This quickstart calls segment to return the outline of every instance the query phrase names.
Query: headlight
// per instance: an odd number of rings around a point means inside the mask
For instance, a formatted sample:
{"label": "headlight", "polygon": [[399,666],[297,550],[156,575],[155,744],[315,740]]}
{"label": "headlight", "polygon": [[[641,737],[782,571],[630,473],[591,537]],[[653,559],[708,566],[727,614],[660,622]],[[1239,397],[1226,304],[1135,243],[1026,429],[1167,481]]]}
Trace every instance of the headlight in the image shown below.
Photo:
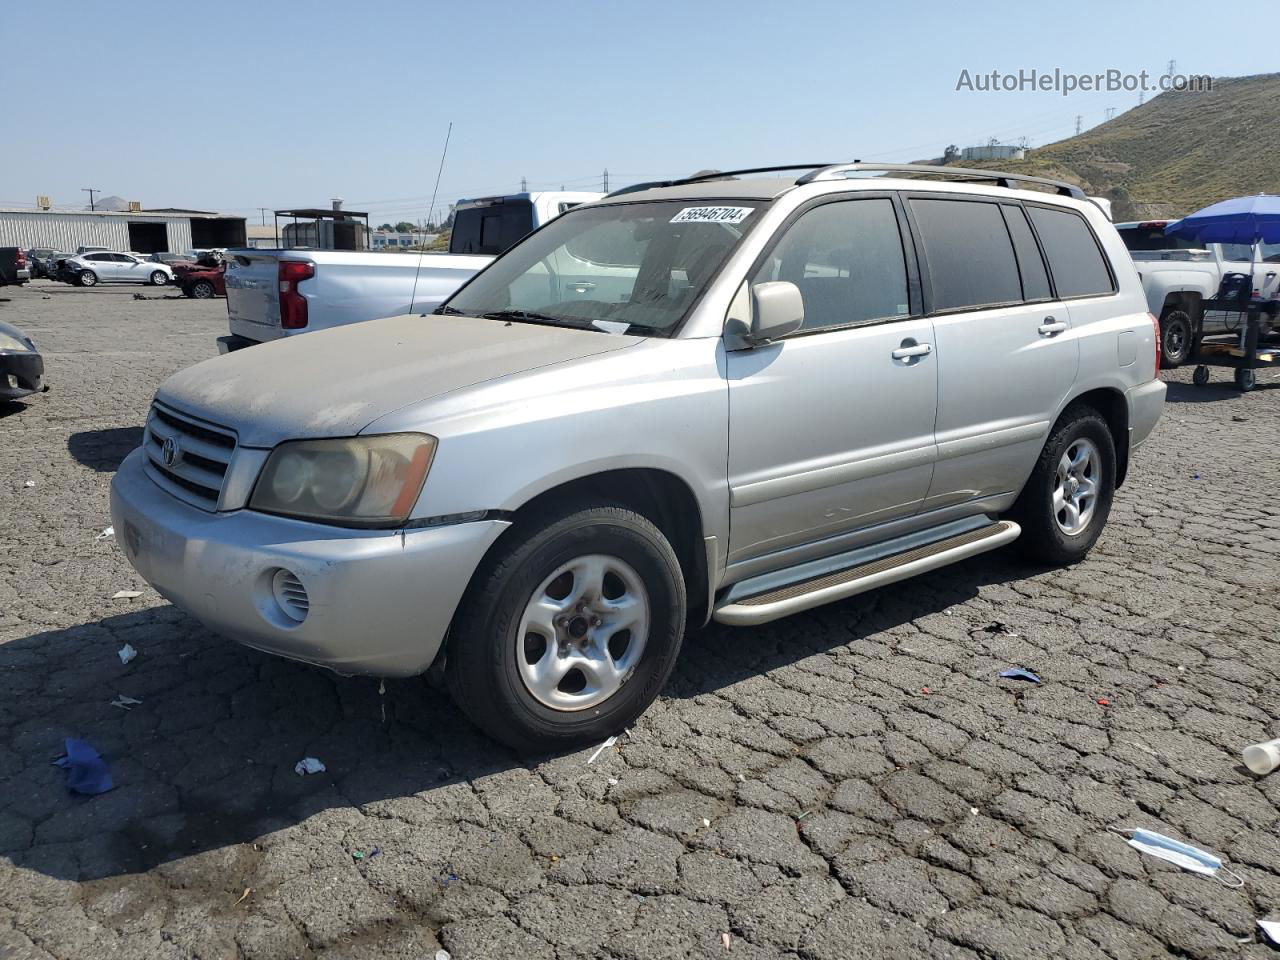
{"label": "headlight", "polygon": [[426,434],[407,433],[355,438],[293,441],[280,444],[272,452],[254,488],[248,507],[265,512],[356,527],[394,527],[404,522],[417,499],[431,463],[438,441]]}
{"label": "headlight", "polygon": [[18,352],[35,352],[34,343],[0,332],[0,350],[6,350]]}

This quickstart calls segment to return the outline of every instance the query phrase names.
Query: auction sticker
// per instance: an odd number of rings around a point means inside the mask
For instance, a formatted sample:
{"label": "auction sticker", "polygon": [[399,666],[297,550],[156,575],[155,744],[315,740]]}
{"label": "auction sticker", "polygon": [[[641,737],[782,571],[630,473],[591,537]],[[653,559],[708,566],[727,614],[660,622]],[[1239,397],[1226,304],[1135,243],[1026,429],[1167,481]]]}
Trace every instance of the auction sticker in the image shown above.
{"label": "auction sticker", "polygon": [[699,222],[733,224],[741,223],[756,209],[751,207],[721,206],[686,207],[670,220],[670,223],[694,223]]}

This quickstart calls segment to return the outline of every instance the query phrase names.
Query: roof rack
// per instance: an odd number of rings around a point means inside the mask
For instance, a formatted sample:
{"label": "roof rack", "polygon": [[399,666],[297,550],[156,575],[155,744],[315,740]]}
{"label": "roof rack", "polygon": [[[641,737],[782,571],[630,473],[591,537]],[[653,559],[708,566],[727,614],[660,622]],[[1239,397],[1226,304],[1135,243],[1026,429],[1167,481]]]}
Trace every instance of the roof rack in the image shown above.
{"label": "roof rack", "polygon": [[933,177],[941,176],[958,178],[968,181],[993,182],[999,186],[1010,189],[1016,189],[1019,183],[1032,183],[1052,187],[1057,194],[1083,200],[1088,199],[1085,193],[1078,187],[1063,181],[1034,176],[982,169],[931,165],[891,163],[864,163],[856,162],[832,165],[813,170],[797,179],[797,184],[848,178],[852,174],[867,172],[926,174]]}

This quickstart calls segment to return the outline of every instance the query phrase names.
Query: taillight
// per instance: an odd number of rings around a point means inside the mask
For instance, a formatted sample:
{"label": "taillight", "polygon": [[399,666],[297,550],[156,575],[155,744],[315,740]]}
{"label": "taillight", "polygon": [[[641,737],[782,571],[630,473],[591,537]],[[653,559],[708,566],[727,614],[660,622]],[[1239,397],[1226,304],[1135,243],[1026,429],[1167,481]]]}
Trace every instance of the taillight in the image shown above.
{"label": "taillight", "polygon": [[1154,373],[1153,378],[1158,377],[1161,369],[1161,332],[1159,320],[1153,313],[1148,313],[1153,325],[1155,346],[1154,355]]}
{"label": "taillight", "polygon": [[18,249],[16,253],[16,265],[19,269],[25,267],[27,263],[26,255],[22,249]]}
{"label": "taillight", "polygon": [[306,299],[298,291],[297,286],[301,281],[314,277],[315,273],[314,264],[309,262],[281,260],[278,264],[279,298],[281,325],[283,329],[301,329],[306,327],[308,322],[308,308]]}

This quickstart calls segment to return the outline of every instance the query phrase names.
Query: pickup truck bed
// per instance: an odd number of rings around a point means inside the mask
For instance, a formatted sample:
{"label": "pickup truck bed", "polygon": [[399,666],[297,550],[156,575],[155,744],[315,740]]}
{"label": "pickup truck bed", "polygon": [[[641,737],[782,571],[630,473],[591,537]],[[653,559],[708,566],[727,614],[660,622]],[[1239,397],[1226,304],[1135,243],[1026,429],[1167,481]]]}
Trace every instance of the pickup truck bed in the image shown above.
{"label": "pickup truck bed", "polygon": [[[221,352],[282,337],[410,312],[428,313],[494,258],[488,256],[435,253],[396,254],[332,251],[237,249],[227,251],[225,280],[231,337],[218,338]],[[305,325],[287,329],[281,324],[281,261],[309,263],[312,275],[296,282],[297,293],[306,302]]]}

